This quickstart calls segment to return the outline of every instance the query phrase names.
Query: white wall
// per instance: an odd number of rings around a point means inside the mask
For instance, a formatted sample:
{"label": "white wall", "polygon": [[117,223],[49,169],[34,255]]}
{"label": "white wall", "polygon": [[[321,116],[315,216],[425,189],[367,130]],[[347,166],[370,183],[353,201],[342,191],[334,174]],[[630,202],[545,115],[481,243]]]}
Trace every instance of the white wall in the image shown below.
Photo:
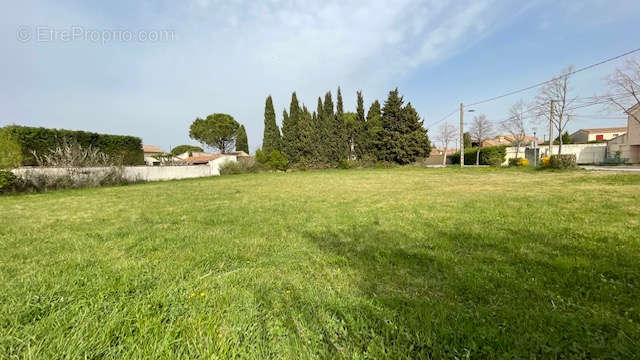
{"label": "white wall", "polygon": [[[220,175],[220,165],[226,162],[233,162],[237,161],[236,156],[225,156],[212,161],[207,165],[179,166],[128,166],[123,168],[123,174],[128,180],[135,181],[152,181],[194,178]],[[24,176],[26,172],[32,172],[54,176],[62,176],[68,174],[68,169],[62,168],[22,168],[11,170],[16,176]],[[74,169],[74,173],[80,176],[96,173],[107,172],[109,168],[94,167],[90,168],[80,168]]]}
{"label": "white wall", "polygon": [[[562,144],[562,154],[572,154],[576,155],[577,163],[580,164],[598,164],[604,161],[606,152],[607,144],[605,143],[595,143],[591,144]],[[514,147],[507,147],[504,165],[508,164],[509,159],[515,158],[516,148]],[[540,152],[540,156],[543,157],[548,156],[549,146],[547,145],[538,145]],[[525,154],[524,147],[521,147],[517,158],[524,158]],[[558,154],[559,145],[552,145],[552,154]]]}

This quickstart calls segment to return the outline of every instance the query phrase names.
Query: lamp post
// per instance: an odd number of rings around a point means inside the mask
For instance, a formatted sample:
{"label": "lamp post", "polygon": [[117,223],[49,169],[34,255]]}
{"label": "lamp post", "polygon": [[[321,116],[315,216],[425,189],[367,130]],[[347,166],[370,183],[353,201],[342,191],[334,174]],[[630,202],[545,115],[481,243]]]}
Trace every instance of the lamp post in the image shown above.
{"label": "lamp post", "polygon": [[[463,168],[464,166],[464,113],[464,105],[461,101],[460,106],[460,167]],[[475,110],[473,109],[469,109],[468,112],[474,112]]]}

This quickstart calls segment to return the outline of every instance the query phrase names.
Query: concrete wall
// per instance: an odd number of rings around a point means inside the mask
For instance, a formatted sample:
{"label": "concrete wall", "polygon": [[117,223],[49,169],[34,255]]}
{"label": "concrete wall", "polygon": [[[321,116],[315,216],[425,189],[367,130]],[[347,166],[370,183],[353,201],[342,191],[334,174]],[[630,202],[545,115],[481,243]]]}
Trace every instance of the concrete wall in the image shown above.
{"label": "concrete wall", "polygon": [[[628,133],[627,131],[628,137],[628,145],[640,145],[640,123],[631,116],[629,114],[628,119]],[[640,118],[640,106],[634,112],[635,117]]]}
{"label": "concrete wall", "polygon": [[[220,175],[220,166],[227,162],[233,162],[237,161],[236,156],[226,156],[212,161],[207,165],[181,166],[128,166],[123,168],[123,174],[126,179],[133,181],[155,181],[194,178]],[[65,168],[22,168],[11,170],[16,176],[23,176],[28,172],[42,174],[52,176],[63,176],[69,174],[69,170]],[[88,176],[94,173],[100,174],[109,171],[109,168],[91,167],[93,168],[79,168],[73,169],[74,176]]]}
{"label": "concrete wall", "polygon": [[[572,154],[576,155],[577,163],[580,164],[597,164],[602,163],[605,158],[605,155],[607,151],[607,143],[595,143],[593,144],[563,144],[562,149],[562,154]],[[504,165],[508,164],[509,159],[515,158],[516,147],[507,147]],[[549,146],[547,145],[539,145],[540,152],[540,156],[544,157],[548,156]],[[525,158],[525,151],[524,147],[521,147],[517,158]],[[552,145],[552,154],[558,154],[559,145]]]}

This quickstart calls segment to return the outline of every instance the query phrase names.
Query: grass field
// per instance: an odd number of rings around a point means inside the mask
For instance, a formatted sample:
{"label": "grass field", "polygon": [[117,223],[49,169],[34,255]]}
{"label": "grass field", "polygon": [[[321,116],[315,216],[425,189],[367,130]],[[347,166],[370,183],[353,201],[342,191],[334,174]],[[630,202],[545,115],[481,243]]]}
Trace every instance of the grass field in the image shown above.
{"label": "grass field", "polygon": [[579,172],[548,172],[484,169],[400,169],[255,174],[8,197],[0,197],[0,358],[372,358],[635,358],[640,350],[640,176]]}

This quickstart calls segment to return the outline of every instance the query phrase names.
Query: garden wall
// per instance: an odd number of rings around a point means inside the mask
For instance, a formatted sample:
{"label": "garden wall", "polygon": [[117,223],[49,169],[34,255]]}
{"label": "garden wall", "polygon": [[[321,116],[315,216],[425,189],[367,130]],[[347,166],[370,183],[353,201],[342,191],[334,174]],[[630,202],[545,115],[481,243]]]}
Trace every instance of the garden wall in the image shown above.
{"label": "garden wall", "polygon": [[[219,176],[220,172],[219,168],[222,163],[230,161],[237,161],[236,156],[226,156],[212,161],[207,165],[177,166],[127,166],[123,167],[123,174],[126,179],[132,181],[153,181],[183,179],[213,176]],[[22,176],[27,172],[33,172],[53,176],[60,176],[69,174],[65,168],[22,167],[11,171],[17,176]],[[89,168],[85,168],[75,169],[79,173],[85,175],[96,173],[106,172],[110,168],[93,167]]]}
{"label": "garden wall", "polygon": [[[607,143],[594,143],[592,144],[562,144],[562,154],[572,154],[576,155],[577,163],[580,164],[601,164],[604,160],[606,155]],[[516,147],[507,147],[504,165],[508,165],[508,160],[516,157]],[[549,145],[538,145],[541,157],[548,157]],[[518,156],[520,158],[525,158],[525,148],[521,147]],[[553,154],[558,154],[559,145],[553,145],[552,150]]]}

